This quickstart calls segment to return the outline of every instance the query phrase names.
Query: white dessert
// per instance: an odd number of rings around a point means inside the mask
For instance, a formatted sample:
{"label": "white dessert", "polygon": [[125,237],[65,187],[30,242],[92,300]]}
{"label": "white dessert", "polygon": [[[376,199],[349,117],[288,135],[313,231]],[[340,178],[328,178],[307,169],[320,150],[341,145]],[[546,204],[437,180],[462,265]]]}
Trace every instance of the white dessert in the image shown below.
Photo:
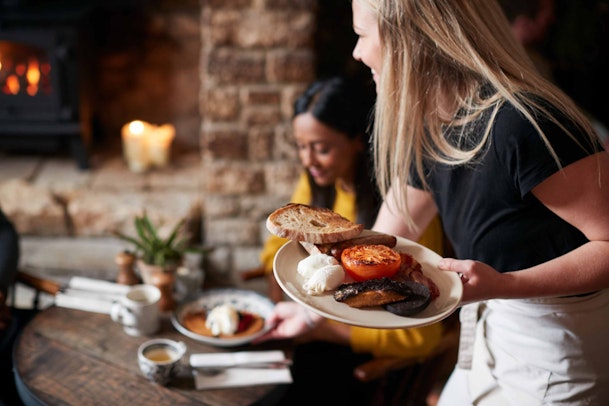
{"label": "white dessert", "polygon": [[232,306],[228,304],[217,306],[212,309],[207,316],[205,324],[208,329],[212,332],[213,336],[218,336],[222,334],[227,335],[235,334],[238,328],[239,322],[239,315],[236,309]]}
{"label": "white dessert", "polygon": [[310,255],[300,261],[297,266],[297,271],[303,278],[307,279],[311,278],[316,271],[326,266],[331,265],[339,265],[338,261],[332,256],[325,254],[320,253]]}
{"label": "white dessert", "polygon": [[314,295],[318,295],[326,291],[335,289],[337,287],[343,282],[345,275],[343,267],[338,264],[334,265],[326,265],[315,270],[313,274],[307,279],[303,285],[308,294]]}

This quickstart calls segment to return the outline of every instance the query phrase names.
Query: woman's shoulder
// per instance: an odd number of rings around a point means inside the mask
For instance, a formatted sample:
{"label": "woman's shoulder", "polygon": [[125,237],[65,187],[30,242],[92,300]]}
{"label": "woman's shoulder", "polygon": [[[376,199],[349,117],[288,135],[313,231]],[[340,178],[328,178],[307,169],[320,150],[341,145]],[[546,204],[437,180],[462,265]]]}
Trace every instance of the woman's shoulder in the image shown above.
{"label": "woman's shoulder", "polygon": [[523,102],[521,108],[508,101],[506,101],[500,105],[495,118],[494,125],[494,130],[496,134],[519,138],[535,135],[539,136],[541,131],[551,144],[553,139],[569,138],[573,139],[577,138],[584,139],[588,137],[580,124],[574,121],[561,109],[542,99],[533,99],[529,102]]}
{"label": "woman's shoulder", "polygon": [[543,156],[548,156],[550,161],[556,161],[548,148],[548,143],[563,163],[572,162],[594,152],[594,148],[588,148],[591,146],[590,139],[582,127],[573,121],[561,110],[546,101],[537,99],[533,104],[525,105],[527,114],[512,103],[506,102],[500,106],[495,117],[493,128],[492,141],[496,150],[503,154],[514,151],[522,158],[525,154],[533,159],[539,159]]}
{"label": "woman's shoulder", "polygon": [[534,128],[536,124],[543,131],[550,129],[559,130],[562,132],[568,131],[577,136],[582,127],[580,123],[575,122],[566,111],[555,105],[549,101],[538,96],[526,95],[519,97],[521,105],[517,106],[508,100],[504,100],[499,107],[496,117],[496,122],[507,125],[508,127],[523,128]]}
{"label": "woman's shoulder", "polygon": [[505,101],[499,107],[495,119],[494,125],[495,131],[509,131],[511,132],[517,129],[521,130],[525,128],[533,129],[534,127],[532,123],[527,119],[523,112],[519,110],[516,106],[508,101]]}

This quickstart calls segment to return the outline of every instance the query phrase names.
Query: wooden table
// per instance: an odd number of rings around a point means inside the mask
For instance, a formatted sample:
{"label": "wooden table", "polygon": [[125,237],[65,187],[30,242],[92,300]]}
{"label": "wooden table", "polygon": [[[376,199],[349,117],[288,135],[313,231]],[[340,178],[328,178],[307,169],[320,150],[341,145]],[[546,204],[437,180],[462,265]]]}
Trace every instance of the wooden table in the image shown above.
{"label": "wooden table", "polygon": [[38,399],[41,404],[56,405],[196,405],[246,405],[260,399],[271,391],[276,385],[268,385],[210,390],[195,390],[193,377],[185,371],[165,388],[148,382],[140,372],[137,360],[137,350],[139,345],[148,339],[160,337],[183,341],[188,347],[184,360],[192,353],[282,349],[289,355],[289,345],[284,342],[270,342],[259,345],[229,348],[217,348],[194,340],[179,333],[172,325],[168,317],[163,318],[161,331],[152,337],[133,337],[124,333],[121,325],[112,321],[108,315],[52,306],[38,314],[24,329],[14,348],[15,375],[20,389]]}

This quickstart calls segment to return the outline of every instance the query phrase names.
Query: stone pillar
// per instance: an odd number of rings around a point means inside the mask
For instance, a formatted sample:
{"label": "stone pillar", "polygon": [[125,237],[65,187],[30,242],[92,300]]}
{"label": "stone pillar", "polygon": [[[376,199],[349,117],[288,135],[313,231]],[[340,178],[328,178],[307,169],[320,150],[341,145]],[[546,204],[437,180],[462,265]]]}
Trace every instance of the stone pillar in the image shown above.
{"label": "stone pillar", "polygon": [[300,169],[291,134],[292,105],[295,98],[315,76],[315,59],[314,42],[317,2],[313,0],[207,0],[202,2],[201,31],[202,38],[200,107],[202,119],[201,127],[204,241],[215,248],[211,263],[216,275],[238,283],[237,272],[258,265],[258,255],[267,233],[264,223],[269,213],[289,200]]}

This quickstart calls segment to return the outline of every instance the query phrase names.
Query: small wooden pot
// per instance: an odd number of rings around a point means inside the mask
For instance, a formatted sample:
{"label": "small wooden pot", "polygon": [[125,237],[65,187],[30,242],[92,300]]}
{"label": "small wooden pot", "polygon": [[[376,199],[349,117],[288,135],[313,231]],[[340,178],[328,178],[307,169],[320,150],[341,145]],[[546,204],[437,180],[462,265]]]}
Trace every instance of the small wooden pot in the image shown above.
{"label": "small wooden pot", "polygon": [[120,284],[127,285],[134,285],[139,283],[139,279],[134,269],[135,259],[136,261],[135,255],[126,251],[124,251],[116,255],[115,259],[115,263],[118,265],[119,269],[116,282]]}

